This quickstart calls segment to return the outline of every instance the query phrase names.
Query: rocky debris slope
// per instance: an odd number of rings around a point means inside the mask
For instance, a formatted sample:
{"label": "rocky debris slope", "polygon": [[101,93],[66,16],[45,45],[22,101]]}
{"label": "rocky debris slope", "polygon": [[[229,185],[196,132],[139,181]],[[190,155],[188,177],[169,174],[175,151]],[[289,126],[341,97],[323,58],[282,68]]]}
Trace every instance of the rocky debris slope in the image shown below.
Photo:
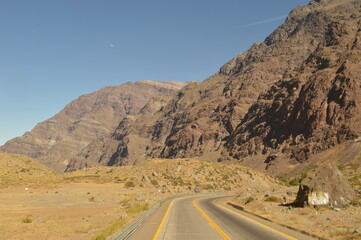
{"label": "rocky debris slope", "polygon": [[300,185],[296,200],[294,204],[301,207],[308,205],[313,206],[344,206],[348,204],[352,201],[355,196],[355,192],[350,185],[347,180],[337,168],[333,166],[330,165],[323,167],[317,171],[311,176],[304,179]]}
{"label": "rocky debris slope", "polygon": [[4,146],[0,147],[0,151],[11,153],[20,153],[36,159],[58,172],[63,172],[68,163],[69,159],[90,143],[96,139],[106,136],[115,129],[120,120],[127,115],[134,115],[139,113],[149,99],[155,96],[162,95],[170,95],[177,91],[185,85],[185,83],[171,82],[140,81],[135,83],[126,83],[118,86],[106,87],[93,93],[81,96],[67,105],[63,110],[53,117],[39,124],[30,132],[25,133],[23,136],[15,138],[7,142]]}
{"label": "rocky debris slope", "polygon": [[[317,0],[293,10],[282,25],[277,29],[262,43],[256,43],[247,51],[228,62],[215,74],[201,83],[191,83],[170,100],[149,111],[144,111],[134,118],[127,118],[122,121],[113,134],[102,146],[94,147],[77,156],[69,169],[73,170],[89,165],[97,164],[106,165],[119,165],[130,164],[152,157],[174,158],[181,157],[197,157],[201,159],[214,160],[236,159],[247,165],[261,169],[266,169],[275,174],[285,171],[290,163],[288,159],[301,163],[313,155],[345,141],[356,138],[359,134],[359,123],[358,110],[359,106],[360,64],[360,1]],[[104,153],[101,149],[108,149]]]}
{"label": "rocky debris slope", "polygon": [[105,181],[114,181],[118,183],[123,183],[125,188],[130,187],[145,189],[153,188],[162,193],[209,192],[232,191],[238,191],[243,190],[247,192],[251,191],[264,191],[271,189],[283,189],[284,187],[279,180],[249,168],[236,164],[226,164],[206,162],[192,159],[150,159],[142,162],[134,166],[108,167],[100,166],[87,168],[72,172],[63,174],[66,178],[79,179],[83,177],[98,179]]}

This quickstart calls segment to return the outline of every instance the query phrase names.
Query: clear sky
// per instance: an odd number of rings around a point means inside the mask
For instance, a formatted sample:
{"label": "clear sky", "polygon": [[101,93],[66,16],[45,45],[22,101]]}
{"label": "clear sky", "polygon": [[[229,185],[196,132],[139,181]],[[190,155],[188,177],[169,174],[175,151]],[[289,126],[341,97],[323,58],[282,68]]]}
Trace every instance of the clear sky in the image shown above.
{"label": "clear sky", "polygon": [[0,145],[12,138],[31,130],[36,124],[49,118],[61,110],[67,103],[81,95],[92,92],[106,86],[121,84],[128,81],[149,80],[167,81],[172,80],[178,81],[203,80],[217,71],[225,63],[239,53],[248,49],[253,43],[262,41],[278,26],[283,23],[287,14],[296,6],[307,4],[308,0],[258,0],[252,1],[230,0],[46,0],[0,0]]}

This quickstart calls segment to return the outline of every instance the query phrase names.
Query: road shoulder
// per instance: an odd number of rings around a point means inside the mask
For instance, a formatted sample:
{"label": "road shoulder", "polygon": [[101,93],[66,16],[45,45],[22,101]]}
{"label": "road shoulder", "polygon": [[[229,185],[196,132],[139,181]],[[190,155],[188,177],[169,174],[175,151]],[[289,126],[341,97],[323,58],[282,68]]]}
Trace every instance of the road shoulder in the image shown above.
{"label": "road shoulder", "polygon": [[232,204],[232,205],[227,204],[229,199],[230,198],[221,198],[216,200],[215,199],[214,203],[220,205],[220,206],[230,210],[230,211],[238,213],[241,216],[243,216],[252,220],[253,221],[258,222],[259,224],[267,226],[269,228],[273,229],[277,232],[280,232],[293,237],[299,240],[310,240],[315,239],[314,237],[307,233],[306,234],[287,226],[282,226],[276,223],[269,219],[264,218],[261,216],[256,215],[249,212],[243,211],[241,206],[236,205]]}

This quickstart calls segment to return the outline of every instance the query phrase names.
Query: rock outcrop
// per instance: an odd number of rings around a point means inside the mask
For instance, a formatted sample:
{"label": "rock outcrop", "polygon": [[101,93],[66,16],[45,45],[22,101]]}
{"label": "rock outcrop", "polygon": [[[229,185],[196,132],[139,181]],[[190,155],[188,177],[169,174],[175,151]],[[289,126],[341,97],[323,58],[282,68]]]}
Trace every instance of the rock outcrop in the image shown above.
{"label": "rock outcrop", "polygon": [[329,165],[328,166],[324,166],[317,171],[311,176],[303,180],[299,187],[299,189],[295,203],[296,206],[303,207],[308,205],[313,206],[343,206],[349,204],[355,196],[355,191],[351,187],[347,180],[337,168],[333,166]]}
{"label": "rock outcrop", "polygon": [[118,86],[106,87],[93,93],[81,96],[67,105],[63,110],[53,117],[39,124],[31,131],[9,141],[4,145],[0,147],[0,151],[11,153],[18,153],[26,155],[38,160],[56,171],[61,172],[66,168],[70,159],[90,143],[95,140],[109,135],[116,127],[119,122],[127,115],[137,115],[151,97],[162,95],[169,96],[187,84],[184,83],[172,82],[140,81],[135,83],[126,83]]}

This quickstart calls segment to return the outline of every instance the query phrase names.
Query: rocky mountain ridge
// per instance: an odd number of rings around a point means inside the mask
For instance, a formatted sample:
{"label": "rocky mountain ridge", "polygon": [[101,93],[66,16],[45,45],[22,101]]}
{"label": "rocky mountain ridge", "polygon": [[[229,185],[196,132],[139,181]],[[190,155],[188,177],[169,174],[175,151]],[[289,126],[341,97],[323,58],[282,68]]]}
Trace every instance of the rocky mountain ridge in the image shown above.
{"label": "rocky mountain ridge", "polygon": [[69,159],[93,141],[99,138],[107,136],[117,125],[122,118],[127,115],[137,115],[149,99],[155,96],[162,95],[166,96],[171,95],[187,84],[184,83],[174,82],[139,81],[135,83],[128,82],[122,85],[107,87],[95,92],[81,96],[67,105],[63,110],[53,117],[39,124],[31,131],[24,134],[23,136],[12,139],[0,147],[0,151],[11,153],[17,153],[26,155],[38,160],[53,169],[59,172],[63,172],[68,163]]}
{"label": "rocky mountain ridge", "polygon": [[[360,136],[359,117],[360,95],[359,91],[361,71],[360,61],[361,3],[356,0],[313,0],[308,5],[297,7],[290,13],[285,22],[261,43],[256,43],[247,51],[240,54],[221,67],[219,71],[202,82],[192,82],[183,88],[179,86],[164,91],[171,94],[153,94],[136,107],[138,112],[125,111],[121,117],[110,116],[107,122],[112,122],[105,131],[88,140],[69,155],[61,156],[69,141],[56,154],[62,158],[61,170],[71,171],[92,166],[108,166],[131,165],[150,158],[192,158],[215,161],[236,161],[248,166],[277,175],[289,172],[294,168],[305,163],[314,155]],[[37,157],[36,153],[28,153],[28,155]],[[49,147],[42,152],[51,152]],[[140,96],[146,98],[140,90]],[[11,145],[24,146],[20,143]]]}
{"label": "rocky mountain ridge", "polygon": [[314,0],[305,6],[298,7],[291,12],[284,24],[277,29],[262,43],[255,43],[250,49],[228,62],[215,74],[201,83],[191,83],[168,101],[163,100],[161,105],[143,111],[137,116],[124,118],[110,138],[100,147],[97,143],[90,145],[70,163],[69,171],[91,165],[120,165],[133,164],[144,159],[156,157],[169,158],[195,157],[202,159],[223,161],[236,159],[246,165],[278,174],[287,170],[287,165],[305,162],[310,156],[338,144],[359,137],[358,120],[360,73],[360,55],[359,46],[361,6],[359,1]]}
{"label": "rocky mountain ridge", "polygon": [[330,1],[322,11],[316,13],[326,21],[325,36],[318,46],[302,65],[300,71],[292,73],[276,83],[266,92],[260,95],[258,99],[249,110],[242,122],[232,134],[226,145],[226,153],[238,159],[254,155],[261,154],[265,156],[264,161],[268,167],[280,164],[276,158],[290,158],[300,162],[307,160],[310,156],[323,151],[343,142],[357,138],[360,134],[360,119],[358,115],[361,103],[359,88],[361,81],[361,47],[360,43],[361,31],[360,13],[361,7],[360,2],[344,1],[345,4],[332,5]]}

